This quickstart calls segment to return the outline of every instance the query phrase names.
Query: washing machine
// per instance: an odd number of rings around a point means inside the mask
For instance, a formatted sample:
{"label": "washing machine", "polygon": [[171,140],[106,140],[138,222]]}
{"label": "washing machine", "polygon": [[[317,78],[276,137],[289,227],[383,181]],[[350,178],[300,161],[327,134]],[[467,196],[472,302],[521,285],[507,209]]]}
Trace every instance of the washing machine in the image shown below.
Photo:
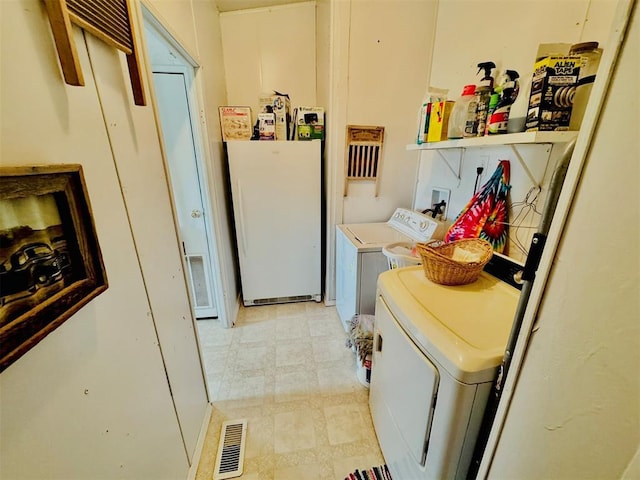
{"label": "washing machine", "polygon": [[348,332],[350,319],[356,314],[374,314],[377,278],[380,273],[388,269],[388,262],[381,250],[385,245],[398,242],[425,242],[431,239],[442,239],[446,231],[446,224],[418,211],[398,207],[387,222],[375,223],[341,224],[336,226],[336,307],[344,328]]}
{"label": "washing machine", "polygon": [[463,479],[467,474],[488,398],[506,347],[520,292],[514,276],[523,266],[495,253],[494,258],[476,282],[460,286],[445,286],[433,283],[427,279],[421,266],[386,271],[379,276],[375,311],[374,341],[369,405],[380,447],[393,478],[417,480],[426,479]]}

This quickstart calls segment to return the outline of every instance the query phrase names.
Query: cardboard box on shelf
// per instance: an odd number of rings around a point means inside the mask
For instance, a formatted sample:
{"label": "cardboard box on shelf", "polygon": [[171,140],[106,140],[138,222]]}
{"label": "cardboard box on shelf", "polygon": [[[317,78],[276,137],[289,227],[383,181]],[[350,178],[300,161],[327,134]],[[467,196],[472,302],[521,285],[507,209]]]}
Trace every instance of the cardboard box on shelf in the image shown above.
{"label": "cardboard box on shelf", "polygon": [[297,107],[297,118],[296,122],[297,136],[297,140],[324,139],[324,107]]}
{"label": "cardboard box on shelf", "polygon": [[258,113],[259,137],[260,140],[276,140],[276,133],[275,114],[271,113]]}
{"label": "cardboard box on shelf", "polygon": [[275,140],[288,140],[288,131],[291,113],[290,98],[285,94],[273,93],[275,94],[264,94],[259,97],[259,103],[260,113],[273,113],[275,116]]}
{"label": "cardboard box on shelf", "polygon": [[577,85],[581,61],[581,56],[551,55],[536,62],[534,68],[525,127],[527,131],[559,131],[568,130],[572,111],[573,99]]}
{"label": "cardboard box on shelf", "polygon": [[238,106],[220,106],[219,109],[220,122],[223,141],[234,140],[249,140],[252,135],[252,131],[253,127],[250,107]]}
{"label": "cardboard box on shelf", "polygon": [[448,126],[450,114],[455,102],[447,100],[445,101],[435,102],[431,104],[431,109],[429,117],[429,124],[427,136],[427,142],[434,142],[447,140],[448,136]]}

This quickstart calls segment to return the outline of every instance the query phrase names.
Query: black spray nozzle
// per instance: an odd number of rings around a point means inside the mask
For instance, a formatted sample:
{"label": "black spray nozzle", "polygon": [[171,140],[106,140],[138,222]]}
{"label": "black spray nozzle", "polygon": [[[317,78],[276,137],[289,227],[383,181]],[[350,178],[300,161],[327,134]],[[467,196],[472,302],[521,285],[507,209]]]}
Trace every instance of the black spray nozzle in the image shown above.
{"label": "black spray nozzle", "polygon": [[508,76],[511,81],[514,81],[519,78],[519,75],[517,71],[513,70],[505,70],[505,74]]}
{"label": "black spray nozzle", "polygon": [[484,69],[485,71],[485,77],[490,77],[491,75],[491,69],[497,68],[494,62],[488,61],[490,62],[482,62],[477,64],[478,68],[479,66],[478,73],[480,73],[480,71]]}

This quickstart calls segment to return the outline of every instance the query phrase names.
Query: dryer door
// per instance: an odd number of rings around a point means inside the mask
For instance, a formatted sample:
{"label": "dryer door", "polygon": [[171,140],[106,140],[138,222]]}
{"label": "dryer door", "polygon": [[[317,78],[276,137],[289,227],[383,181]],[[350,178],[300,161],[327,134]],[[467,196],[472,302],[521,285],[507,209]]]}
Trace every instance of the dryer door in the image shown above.
{"label": "dryer door", "polygon": [[395,477],[402,478],[415,478],[424,464],[433,415],[435,400],[439,382],[439,374],[437,368],[415,345],[398,324],[382,298],[378,296],[376,310],[374,348],[370,390],[370,406],[376,432],[386,461]]}

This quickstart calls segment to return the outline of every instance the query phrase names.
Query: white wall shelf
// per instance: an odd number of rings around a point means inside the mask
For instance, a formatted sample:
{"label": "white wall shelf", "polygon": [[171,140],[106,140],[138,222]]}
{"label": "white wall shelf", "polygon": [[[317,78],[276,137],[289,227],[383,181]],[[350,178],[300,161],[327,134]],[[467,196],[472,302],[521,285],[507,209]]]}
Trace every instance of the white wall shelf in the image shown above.
{"label": "white wall shelf", "polygon": [[479,137],[474,137],[436,142],[431,142],[420,144],[410,144],[405,148],[410,151],[415,150],[436,150],[457,148],[486,147],[505,145],[536,144],[551,144],[566,143],[577,137],[579,131],[536,131],[534,132],[525,132],[510,134],[494,135]]}
{"label": "white wall shelf", "polygon": [[[463,153],[466,148],[510,146],[516,158],[522,166],[524,171],[535,186],[540,186],[541,179],[535,178],[519,151],[517,146],[526,145],[563,144],[573,140],[578,136],[578,131],[536,131],[466,138],[460,139],[407,145],[406,149],[410,151],[436,151],[456,178],[460,180],[460,171]],[[452,165],[442,151],[452,149],[457,149],[460,153],[456,155],[457,169]]]}

